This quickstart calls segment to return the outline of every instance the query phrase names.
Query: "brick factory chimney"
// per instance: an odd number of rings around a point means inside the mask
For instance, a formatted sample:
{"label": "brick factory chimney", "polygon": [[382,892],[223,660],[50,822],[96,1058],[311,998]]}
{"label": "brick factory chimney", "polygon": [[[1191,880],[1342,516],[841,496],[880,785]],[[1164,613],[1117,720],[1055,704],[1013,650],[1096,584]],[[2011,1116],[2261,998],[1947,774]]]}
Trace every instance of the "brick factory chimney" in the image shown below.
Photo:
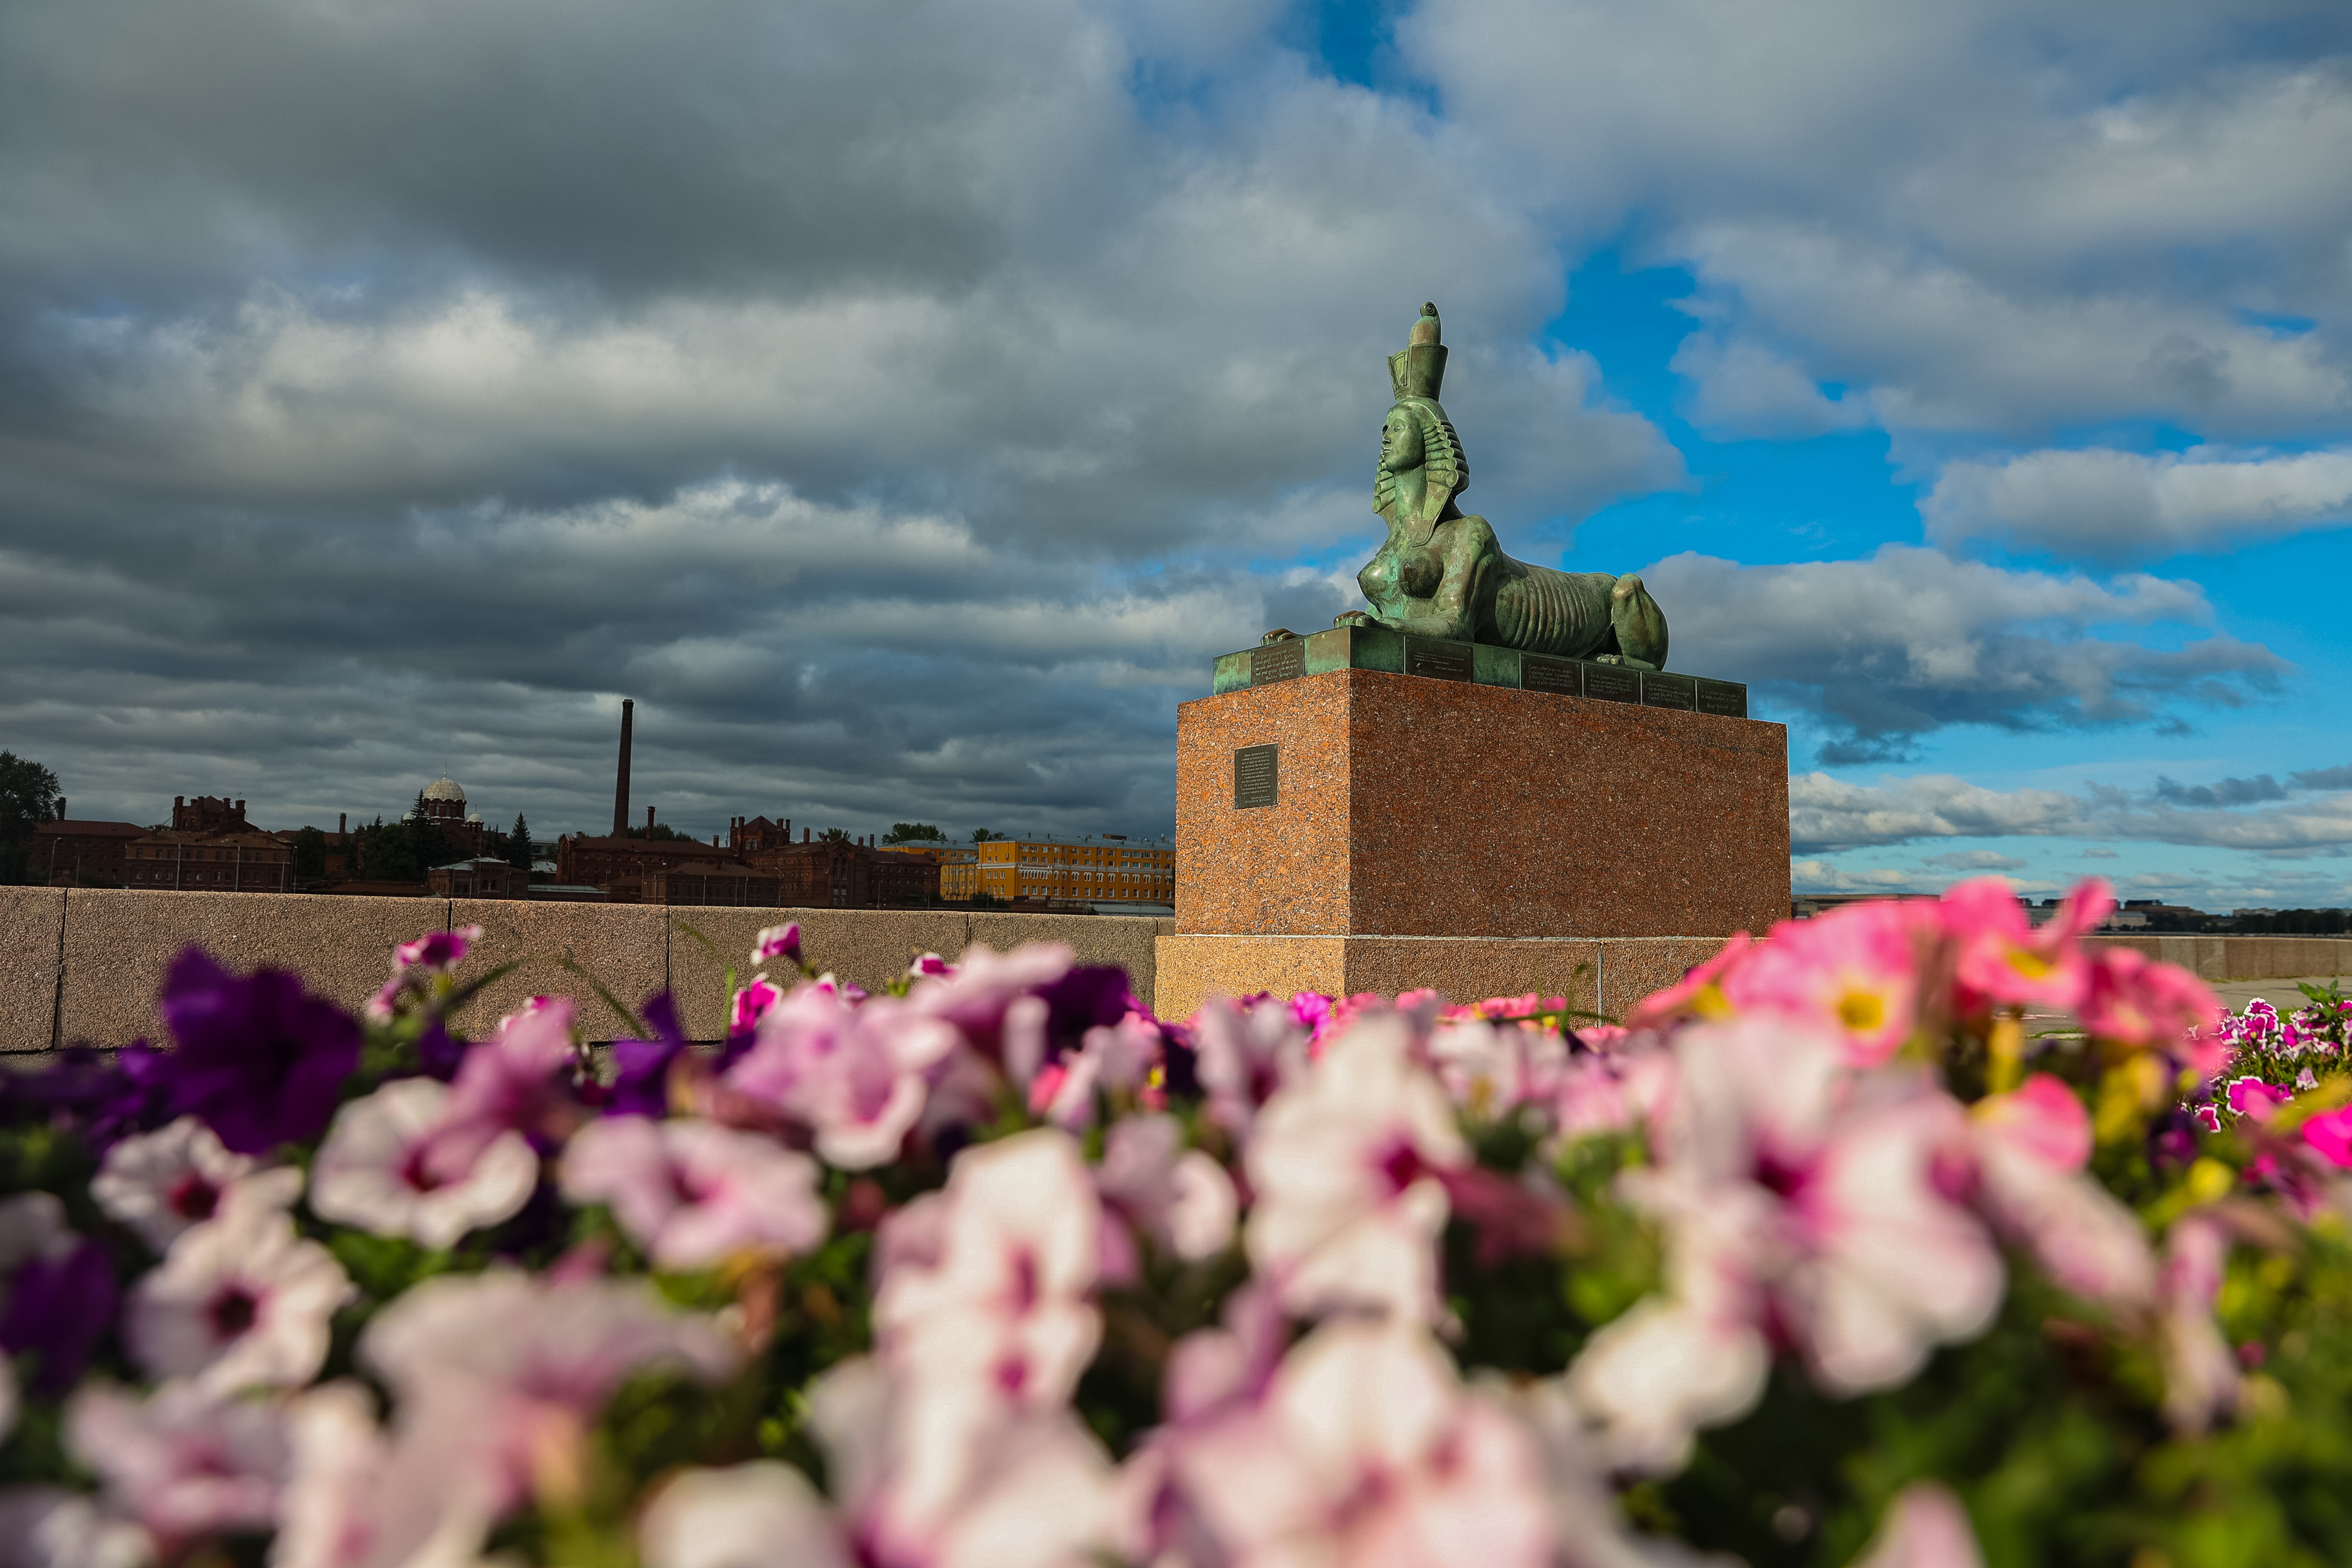
{"label": "brick factory chimney", "polygon": [[339,825],[338,831],[339,837],[348,835],[347,813],[339,813]]}
{"label": "brick factory chimney", "polygon": [[616,790],[613,836],[617,838],[625,835],[627,825],[634,700],[624,700],[616,782]]}
{"label": "brick factory chimney", "polygon": [[649,805],[646,808],[646,828],[650,837],[650,830],[656,826],[656,808]]}

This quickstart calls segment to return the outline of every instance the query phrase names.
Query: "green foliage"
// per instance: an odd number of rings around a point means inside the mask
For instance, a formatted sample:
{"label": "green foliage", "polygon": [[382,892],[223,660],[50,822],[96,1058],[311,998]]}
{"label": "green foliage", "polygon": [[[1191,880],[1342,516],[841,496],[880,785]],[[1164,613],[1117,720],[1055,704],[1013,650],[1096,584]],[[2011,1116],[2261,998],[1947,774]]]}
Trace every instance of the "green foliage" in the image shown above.
{"label": "green foliage", "polygon": [[28,868],[26,843],[37,824],[56,819],[61,812],[61,793],[58,778],[47,766],[0,750],[0,884],[25,881]]}
{"label": "green foliage", "polygon": [[666,824],[656,824],[650,826],[637,826],[625,829],[622,837],[656,842],[675,841],[698,842],[692,835],[677,830]]}
{"label": "green foliage", "polygon": [[514,822],[507,836],[507,851],[509,863],[519,868],[528,871],[534,860],[530,826],[524,815],[519,811]]}
{"label": "green foliage", "polygon": [[824,830],[817,835],[818,841],[831,843],[845,843],[850,841],[851,836],[846,830],[835,827]]}
{"label": "green foliage", "polygon": [[326,844],[323,831],[306,825],[294,837],[291,852],[293,875],[299,879],[315,879],[325,875]]}
{"label": "green foliage", "polygon": [[971,831],[971,841],[975,844],[1004,840],[1008,836],[984,828],[977,828]]}
{"label": "green foliage", "polygon": [[886,844],[948,842],[945,835],[935,826],[925,824],[902,822],[894,824],[881,841]]}

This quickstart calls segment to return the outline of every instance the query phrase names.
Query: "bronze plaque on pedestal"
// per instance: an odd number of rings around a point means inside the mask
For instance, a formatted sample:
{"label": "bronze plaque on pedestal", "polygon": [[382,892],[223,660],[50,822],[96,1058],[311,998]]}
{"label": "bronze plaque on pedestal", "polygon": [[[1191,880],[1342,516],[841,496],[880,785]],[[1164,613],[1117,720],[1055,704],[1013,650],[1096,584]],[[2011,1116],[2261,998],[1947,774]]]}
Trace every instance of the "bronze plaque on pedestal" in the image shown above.
{"label": "bronze plaque on pedestal", "polygon": [[1251,684],[1255,686],[1297,678],[1306,673],[1305,643],[1303,639],[1292,638],[1252,649],[1250,662]]}
{"label": "bronze plaque on pedestal", "polygon": [[1698,712],[1743,719],[1748,718],[1747,687],[1743,684],[1700,678],[1696,679],[1696,706]]}
{"label": "bronze plaque on pedestal", "polygon": [[1470,645],[1413,638],[1407,641],[1404,673],[1427,678],[1463,681],[1474,680],[1475,675],[1475,657]]}
{"label": "bronze plaque on pedestal", "polygon": [[1238,748],[1234,753],[1234,804],[1236,809],[1276,805],[1277,802],[1279,746],[1276,743]]}
{"label": "bronze plaque on pedestal", "polygon": [[1621,666],[1598,664],[1587,665],[1584,673],[1584,695],[1590,698],[1620,702],[1639,703],[1642,699],[1640,672]]}
{"label": "bronze plaque on pedestal", "polygon": [[1659,671],[1649,671],[1641,674],[1642,701],[1646,706],[1693,711],[1696,706],[1696,682],[1693,677]]}
{"label": "bronze plaque on pedestal", "polygon": [[1520,685],[1522,689],[1575,696],[1584,696],[1583,665],[1577,660],[1523,654],[1520,664]]}

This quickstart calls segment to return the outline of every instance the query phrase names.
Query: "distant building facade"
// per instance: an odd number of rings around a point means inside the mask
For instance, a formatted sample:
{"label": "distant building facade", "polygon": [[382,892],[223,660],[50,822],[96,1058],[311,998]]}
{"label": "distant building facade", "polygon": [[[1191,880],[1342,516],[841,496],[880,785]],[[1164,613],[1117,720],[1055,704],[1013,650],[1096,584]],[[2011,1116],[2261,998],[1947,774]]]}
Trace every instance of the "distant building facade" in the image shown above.
{"label": "distant building facade", "polygon": [[55,886],[127,886],[127,847],[152,830],[134,824],[112,821],[68,819],[37,824],[26,847],[26,870],[35,880]]}
{"label": "distant building facade", "polygon": [[164,828],[150,831],[125,844],[124,887],[157,890],[293,892],[292,848],[276,835],[248,828],[211,833]]}
{"label": "distant building facade", "polygon": [[956,879],[958,887],[968,876],[972,890],[1003,901],[1060,900],[1097,903],[1171,905],[1175,895],[1175,851],[1166,844],[1090,838],[1070,841],[1049,839],[990,840],[978,845],[971,870]]}
{"label": "distant building facade", "polygon": [[477,857],[430,868],[426,879],[433,895],[440,897],[504,900],[528,897],[530,886],[529,871],[499,858]]}

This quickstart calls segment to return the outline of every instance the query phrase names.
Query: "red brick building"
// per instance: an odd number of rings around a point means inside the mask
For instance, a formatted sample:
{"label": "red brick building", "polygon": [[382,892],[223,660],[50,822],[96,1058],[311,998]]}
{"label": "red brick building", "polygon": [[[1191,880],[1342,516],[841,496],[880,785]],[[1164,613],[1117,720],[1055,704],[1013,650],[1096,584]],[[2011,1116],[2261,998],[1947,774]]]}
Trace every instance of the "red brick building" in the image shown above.
{"label": "red brick building", "polygon": [[26,847],[26,871],[33,881],[58,886],[126,886],[126,847],[152,830],[133,824],[101,820],[63,820],[37,824]]}
{"label": "red brick building", "polygon": [[429,868],[426,880],[434,896],[455,898],[497,899],[521,899],[530,895],[530,872],[499,858],[475,858]]}
{"label": "red brick building", "polygon": [[213,833],[171,829],[152,830],[126,843],[123,886],[160,890],[286,892],[294,890],[291,848],[276,835],[247,829]]}

